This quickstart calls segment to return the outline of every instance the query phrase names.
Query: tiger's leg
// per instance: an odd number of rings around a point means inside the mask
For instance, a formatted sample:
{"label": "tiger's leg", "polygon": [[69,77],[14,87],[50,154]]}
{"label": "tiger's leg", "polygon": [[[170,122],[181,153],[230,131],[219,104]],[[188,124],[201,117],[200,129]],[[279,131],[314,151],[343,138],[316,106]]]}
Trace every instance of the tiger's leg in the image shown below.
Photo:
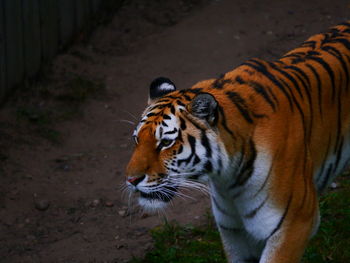
{"label": "tiger's leg", "polygon": [[221,236],[227,258],[229,263],[249,263],[258,262],[264,246],[253,239],[246,231],[240,216],[238,212],[229,199],[230,198],[225,198],[218,194],[216,188],[212,186],[212,193],[211,197],[213,214]]}
{"label": "tiger's leg", "polygon": [[259,263],[296,263],[300,261],[309,240],[317,230],[319,223],[319,213],[316,193],[312,193],[313,196],[311,201],[312,205],[306,206],[302,210],[290,209],[286,216],[281,224],[280,229],[271,235],[268,239]]}
{"label": "tiger's leg", "polygon": [[258,263],[263,247],[263,243],[260,243],[252,238],[244,229],[232,229],[220,226],[219,227],[220,231],[225,250],[227,258],[229,263]]}

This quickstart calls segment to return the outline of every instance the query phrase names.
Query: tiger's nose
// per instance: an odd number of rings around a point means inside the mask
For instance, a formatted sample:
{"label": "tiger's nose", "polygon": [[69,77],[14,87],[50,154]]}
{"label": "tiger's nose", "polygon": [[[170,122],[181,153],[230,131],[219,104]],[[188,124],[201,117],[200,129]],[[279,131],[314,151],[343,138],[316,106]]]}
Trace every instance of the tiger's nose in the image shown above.
{"label": "tiger's nose", "polygon": [[146,175],[143,175],[139,177],[128,177],[127,182],[128,182],[135,186],[140,183],[140,182],[144,180],[145,176]]}

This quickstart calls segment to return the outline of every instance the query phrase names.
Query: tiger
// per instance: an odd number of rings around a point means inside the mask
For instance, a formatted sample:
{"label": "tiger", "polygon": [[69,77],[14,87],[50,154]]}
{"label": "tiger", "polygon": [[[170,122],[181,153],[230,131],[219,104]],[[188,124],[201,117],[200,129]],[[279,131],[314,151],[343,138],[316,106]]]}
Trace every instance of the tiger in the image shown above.
{"label": "tiger", "polygon": [[314,35],[279,59],[272,62],[255,58],[247,60],[234,69],[216,78],[201,81],[189,88],[178,90],[170,79],[163,77],[156,78],[150,85],[148,104],[132,135],[135,141],[135,148],[126,169],[126,184],[131,191],[138,192],[138,204],[146,210],[163,210],[180,191],[182,186],[198,189],[198,184],[205,182],[209,189],[212,211],[223,245],[228,262],[292,263],[299,262],[310,239],[317,231],[320,221],[318,198],[327,188],[334,178],[345,170],[350,161],[350,20],[330,28],[327,32]]}

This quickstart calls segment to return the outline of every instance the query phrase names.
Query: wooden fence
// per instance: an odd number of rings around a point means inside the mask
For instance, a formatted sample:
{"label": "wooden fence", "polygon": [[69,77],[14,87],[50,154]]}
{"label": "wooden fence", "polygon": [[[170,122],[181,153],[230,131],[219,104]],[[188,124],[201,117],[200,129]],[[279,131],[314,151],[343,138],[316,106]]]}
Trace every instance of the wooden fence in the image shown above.
{"label": "wooden fence", "polygon": [[6,94],[16,85],[23,82],[23,80],[33,77],[39,70],[42,64],[52,59],[59,49],[70,41],[69,40],[77,33],[87,21],[99,9],[102,0],[0,0],[0,101],[2,101]]}

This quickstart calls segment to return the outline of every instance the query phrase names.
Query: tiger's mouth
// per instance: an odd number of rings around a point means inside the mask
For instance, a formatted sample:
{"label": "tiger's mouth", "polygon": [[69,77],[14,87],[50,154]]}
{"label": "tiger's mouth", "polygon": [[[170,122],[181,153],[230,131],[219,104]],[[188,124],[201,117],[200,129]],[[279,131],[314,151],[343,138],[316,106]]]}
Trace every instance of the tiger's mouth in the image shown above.
{"label": "tiger's mouth", "polygon": [[157,200],[162,201],[167,203],[168,202],[172,200],[172,198],[176,195],[177,191],[177,187],[169,186],[165,186],[159,191],[153,191],[148,193],[141,191],[140,190],[140,194],[141,198],[144,198],[150,200]]}

